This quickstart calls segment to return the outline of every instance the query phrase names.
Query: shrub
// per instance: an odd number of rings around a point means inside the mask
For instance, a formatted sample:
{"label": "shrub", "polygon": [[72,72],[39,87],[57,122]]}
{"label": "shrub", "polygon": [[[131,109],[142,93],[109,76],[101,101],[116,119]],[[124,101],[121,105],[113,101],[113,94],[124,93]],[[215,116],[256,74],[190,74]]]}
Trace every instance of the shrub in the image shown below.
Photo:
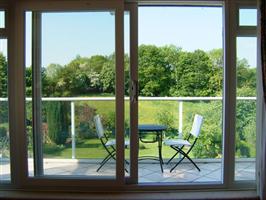
{"label": "shrub", "polygon": [[7,129],[4,127],[0,127],[0,137],[2,138],[7,136]]}
{"label": "shrub", "polygon": [[47,105],[47,114],[48,130],[48,134],[50,138],[56,145],[65,144],[67,138],[69,134],[68,130],[69,122],[67,114],[69,110],[69,105],[65,102],[49,102]]}
{"label": "shrub", "polygon": [[95,138],[95,132],[94,121],[93,117],[95,116],[95,109],[86,104],[81,104],[80,106],[76,106],[76,120],[75,118],[76,126],[76,131],[78,138],[83,139]]}

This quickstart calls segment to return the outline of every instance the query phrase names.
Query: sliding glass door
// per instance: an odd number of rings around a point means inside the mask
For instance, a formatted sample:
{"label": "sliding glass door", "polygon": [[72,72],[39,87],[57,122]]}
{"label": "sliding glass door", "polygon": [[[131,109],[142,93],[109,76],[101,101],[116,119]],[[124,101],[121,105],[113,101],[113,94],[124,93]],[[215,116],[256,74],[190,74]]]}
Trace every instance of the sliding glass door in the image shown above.
{"label": "sliding glass door", "polygon": [[[138,64],[139,100],[138,117],[140,142],[139,147],[139,154],[138,177],[140,183],[188,183],[193,184],[222,182],[222,155],[223,133],[222,129],[223,103],[223,73],[224,69],[223,58],[223,9],[222,5],[216,7],[200,6],[188,7],[187,6],[138,6]],[[193,121],[197,114],[203,117],[203,122],[198,136],[192,134]],[[192,147],[195,140],[196,144]]]}
{"label": "sliding glass door", "polygon": [[26,24],[25,29],[26,48],[25,65],[26,92],[25,96],[26,104],[26,121],[28,162],[28,173],[31,178],[41,177],[81,179],[106,180],[117,182],[124,179],[124,170],[128,171],[129,166],[124,161],[124,127],[122,123],[124,119],[124,90],[123,59],[124,55],[123,44],[123,4],[116,1],[106,3],[102,2],[75,9],[64,8],[62,12],[56,8],[51,8],[39,10],[28,8],[24,11]]}

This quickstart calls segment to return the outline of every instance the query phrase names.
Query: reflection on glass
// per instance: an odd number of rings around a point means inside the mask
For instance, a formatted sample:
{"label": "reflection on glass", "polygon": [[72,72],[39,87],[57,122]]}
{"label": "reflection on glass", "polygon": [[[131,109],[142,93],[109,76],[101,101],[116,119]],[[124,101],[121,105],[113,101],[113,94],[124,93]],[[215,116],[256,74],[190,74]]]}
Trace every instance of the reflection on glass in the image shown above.
{"label": "reflection on glass", "polygon": [[235,180],[255,180],[255,168],[256,146],[256,75],[257,71],[256,64],[256,47],[257,42],[255,37],[237,37],[237,66],[236,70],[237,74],[237,93],[236,116],[236,138],[235,175]]}
{"label": "reflection on glass", "polygon": [[0,42],[0,77],[1,81],[0,88],[0,182],[2,181],[6,181],[6,180],[10,181],[10,154],[9,135],[9,130],[8,109],[8,77],[7,56],[7,40],[5,39],[1,39]]}
{"label": "reflection on glass", "polygon": [[243,8],[239,9],[239,25],[242,26],[256,26],[257,24],[257,9],[241,9]]}

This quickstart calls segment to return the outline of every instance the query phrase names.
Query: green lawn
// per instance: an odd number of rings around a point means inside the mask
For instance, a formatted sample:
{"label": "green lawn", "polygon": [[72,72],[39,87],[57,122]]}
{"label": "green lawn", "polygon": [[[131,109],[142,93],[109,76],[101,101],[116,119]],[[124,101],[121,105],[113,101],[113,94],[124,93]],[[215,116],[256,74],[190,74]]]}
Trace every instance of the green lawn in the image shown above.
{"label": "green lawn", "polygon": [[[104,158],[107,154],[105,150],[102,145],[98,139],[87,139],[82,143],[78,144],[76,148],[76,158],[92,158],[90,159]],[[48,145],[44,145],[45,158],[71,158],[72,152],[71,146],[69,145],[65,146]],[[140,143],[140,147],[139,156],[150,155],[158,156],[158,150],[157,143],[146,144]],[[163,146],[163,157],[165,158],[169,158],[174,152],[169,147],[165,146]],[[129,155],[129,149],[126,149],[126,156],[128,159]]]}

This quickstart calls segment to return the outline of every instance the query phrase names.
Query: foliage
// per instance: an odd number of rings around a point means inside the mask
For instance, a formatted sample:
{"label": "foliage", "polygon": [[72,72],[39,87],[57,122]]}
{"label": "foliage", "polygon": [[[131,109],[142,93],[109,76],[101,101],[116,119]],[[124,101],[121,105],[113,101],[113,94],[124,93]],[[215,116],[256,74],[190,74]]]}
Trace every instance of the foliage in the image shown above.
{"label": "foliage", "polygon": [[7,67],[7,62],[5,57],[1,52],[0,55],[0,97],[7,97],[7,88],[8,90],[7,83],[8,81],[7,70],[8,72]]}
{"label": "foliage", "polygon": [[[218,96],[222,94],[223,82],[223,53],[222,49],[214,49],[208,52],[197,50],[193,52],[187,52],[173,45],[160,47],[152,45],[140,45],[138,50],[139,55],[138,59],[139,93],[142,96]],[[89,57],[84,57],[78,56],[64,67],[58,64],[51,64],[42,70],[42,96],[78,96],[83,95],[87,96],[88,93],[98,94],[103,92],[111,94],[115,94],[115,62],[115,53],[108,56],[96,55]],[[251,68],[246,59],[237,59],[237,86],[238,90],[244,88],[250,91],[249,95],[255,96],[256,86],[256,68]],[[130,77],[129,65],[130,61],[128,55],[124,55],[125,89],[125,94],[129,95]],[[32,70],[29,66],[26,70],[26,94],[31,97],[32,79]],[[5,67],[5,62],[1,66]]]}
{"label": "foliage", "polygon": [[8,102],[2,101],[0,103],[0,109],[1,107],[0,112],[0,123],[7,123],[8,121]]}
{"label": "foliage", "polygon": [[201,50],[197,50],[193,52],[183,52],[180,57],[176,65],[173,75],[175,82],[174,86],[171,89],[171,93],[175,96],[215,96],[218,90],[220,89],[211,78],[214,77],[216,71],[214,66],[212,64],[208,54]]}
{"label": "foliage", "polygon": [[169,91],[174,81],[171,79],[171,75],[175,63],[170,62],[175,60],[173,58],[177,59],[179,56],[179,49],[172,46],[160,48],[153,45],[141,45],[139,48],[139,89],[140,95],[147,96],[165,96],[169,95]]}
{"label": "foliage", "polygon": [[251,101],[237,101],[236,118],[236,156],[245,157],[254,157],[255,155],[256,143],[256,103]]}
{"label": "foliage", "polygon": [[0,127],[0,158],[5,157],[9,157],[9,136],[7,132],[7,128],[5,127]]}
{"label": "foliage", "polygon": [[[199,114],[203,116],[203,122],[200,134],[196,145],[193,150],[193,153],[196,157],[201,158],[220,158],[222,154],[222,104],[219,100],[219,102],[208,102],[200,103],[200,104],[199,108],[192,113],[194,114],[195,113]],[[191,124],[192,124],[194,116],[192,114],[191,119]]]}
{"label": "foliage", "polygon": [[68,139],[69,133],[68,129],[69,123],[69,119],[68,121],[67,113],[69,113],[69,105],[65,102],[51,102],[47,103],[47,117],[48,129],[48,133],[50,138],[56,145],[65,144],[67,137]]}
{"label": "foliage", "polygon": [[[256,68],[250,68],[250,67],[246,59],[242,59],[237,61],[237,90],[238,96],[256,96]],[[241,89],[244,88],[245,88],[245,90]],[[245,91],[247,92],[242,92]]]}
{"label": "foliage", "polygon": [[109,58],[109,60],[105,63],[104,64],[102,69],[100,75],[101,84],[103,92],[113,93],[114,95],[115,87],[115,55],[111,55]]}
{"label": "foliage", "polygon": [[[26,95],[27,97],[31,97],[33,95],[32,92],[32,86],[33,82],[32,77],[32,67],[27,67],[25,70],[25,79],[26,91]],[[41,72],[42,86],[41,84],[43,96],[48,96],[49,90],[49,85],[46,73],[46,69],[42,67]]]}
{"label": "foliage", "polygon": [[115,112],[113,111],[109,111],[111,112],[105,113],[106,114],[102,115],[102,120],[103,126],[104,126],[106,131],[108,132],[106,133],[110,135],[108,136],[115,137],[115,126],[116,128],[115,123],[115,118],[116,120]]}
{"label": "foliage", "polygon": [[82,104],[75,107],[75,112],[76,116],[75,121],[76,127],[76,131],[78,138],[85,139],[92,138],[96,137],[95,136],[94,119],[92,118],[96,115],[95,114],[96,109],[93,108],[86,104]]}
{"label": "foliage", "polygon": [[4,127],[0,127],[0,138],[6,137],[7,135],[7,129]]}

